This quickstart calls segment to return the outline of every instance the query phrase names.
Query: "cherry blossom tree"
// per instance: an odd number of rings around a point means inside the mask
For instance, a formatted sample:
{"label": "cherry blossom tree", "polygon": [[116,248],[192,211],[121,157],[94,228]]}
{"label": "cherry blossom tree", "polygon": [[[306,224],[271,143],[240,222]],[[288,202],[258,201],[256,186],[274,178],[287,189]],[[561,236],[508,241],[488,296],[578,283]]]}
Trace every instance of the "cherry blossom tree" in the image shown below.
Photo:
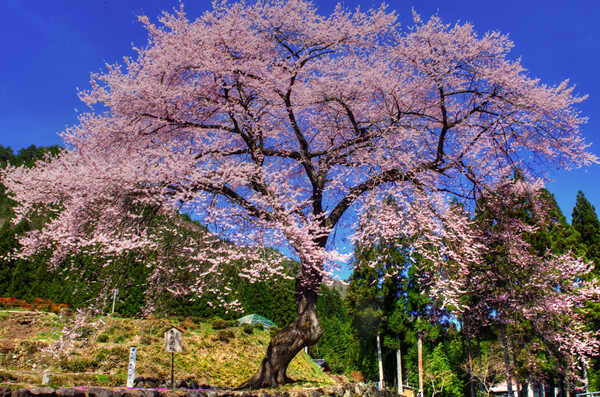
{"label": "cherry blossom tree", "polygon": [[[182,10],[163,15],[158,26],[145,17],[139,18],[149,32],[149,45],[138,50],[137,59],[125,59],[123,65],[109,65],[105,73],[92,75],[92,87],[80,96],[95,111],[81,116],[79,124],[62,134],[67,149],[57,158],[40,162],[35,169],[9,168],[2,179],[20,205],[16,212],[23,218],[34,212],[46,212],[50,220],[42,230],[22,238],[24,256],[52,247],[55,267],[72,253],[89,252],[109,259],[122,254],[155,251],[151,281],[175,293],[227,292],[220,276],[224,268],[242,260],[248,265],[239,270],[242,277],[255,278],[283,271],[280,260],[266,260],[257,247],[267,245],[293,253],[301,263],[296,279],[297,320],[273,337],[258,373],[242,387],[278,386],[287,382],[286,367],[300,349],[317,341],[323,332],[315,311],[315,298],[324,279],[345,257],[336,250],[340,239],[350,236],[368,245],[386,234],[411,236],[426,228],[428,237],[414,239],[413,250],[436,248],[435,263],[443,264],[451,255],[458,267],[466,260],[480,260],[475,246],[469,247],[469,219],[447,210],[450,197],[468,201],[519,167],[529,179],[550,163],[554,167],[576,167],[596,162],[579,133],[583,119],[574,107],[581,100],[566,83],[551,88],[528,76],[520,63],[506,57],[513,43],[497,32],[478,37],[470,24],[446,26],[436,17],[425,23],[415,16],[415,28],[404,32],[385,6],[365,13],[346,11],[339,5],[330,16],[319,15],[311,3],[301,0],[264,0],[253,4],[220,2],[194,22]],[[182,211],[207,224],[208,232],[189,239],[163,221]],[[171,264],[176,260],[189,275],[186,283],[178,282]],[[451,301],[456,295],[452,285],[440,284],[437,289]],[[390,195],[397,204],[394,210],[383,204]],[[455,244],[464,248],[458,256],[449,247]]]}

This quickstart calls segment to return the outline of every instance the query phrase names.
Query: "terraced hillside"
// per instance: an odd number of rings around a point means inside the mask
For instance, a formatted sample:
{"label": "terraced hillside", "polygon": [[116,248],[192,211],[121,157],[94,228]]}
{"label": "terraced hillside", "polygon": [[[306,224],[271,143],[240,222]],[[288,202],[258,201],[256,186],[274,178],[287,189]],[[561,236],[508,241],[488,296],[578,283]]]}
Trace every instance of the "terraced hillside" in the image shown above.
{"label": "terraced hillside", "polygon": [[[0,383],[16,383],[26,385],[41,384],[45,372],[51,386],[95,385],[102,386],[124,386],[126,382],[130,347],[137,346],[136,376],[159,379],[170,379],[171,354],[164,352],[163,332],[173,325],[184,331],[183,352],[175,354],[175,379],[219,387],[235,387],[251,376],[258,367],[268,345],[271,331],[252,327],[233,327],[215,330],[217,322],[190,318],[169,320],[165,319],[153,319],[141,320],[105,317],[100,317],[79,327],[72,327],[77,319],[72,315],[58,315],[46,313],[0,312]],[[332,380],[318,368],[306,354],[301,352],[290,365],[288,375],[297,380],[299,385],[316,385],[331,384]]]}

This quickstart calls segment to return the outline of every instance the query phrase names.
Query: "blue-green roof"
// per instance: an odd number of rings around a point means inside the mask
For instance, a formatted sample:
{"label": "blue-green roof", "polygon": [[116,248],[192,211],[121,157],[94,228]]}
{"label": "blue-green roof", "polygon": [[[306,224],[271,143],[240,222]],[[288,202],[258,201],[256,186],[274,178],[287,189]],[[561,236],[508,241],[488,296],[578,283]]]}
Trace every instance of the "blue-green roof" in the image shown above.
{"label": "blue-green roof", "polygon": [[260,315],[256,314],[251,314],[238,319],[239,324],[240,323],[244,323],[253,324],[259,323],[268,328],[269,327],[277,327],[277,325],[272,321]]}

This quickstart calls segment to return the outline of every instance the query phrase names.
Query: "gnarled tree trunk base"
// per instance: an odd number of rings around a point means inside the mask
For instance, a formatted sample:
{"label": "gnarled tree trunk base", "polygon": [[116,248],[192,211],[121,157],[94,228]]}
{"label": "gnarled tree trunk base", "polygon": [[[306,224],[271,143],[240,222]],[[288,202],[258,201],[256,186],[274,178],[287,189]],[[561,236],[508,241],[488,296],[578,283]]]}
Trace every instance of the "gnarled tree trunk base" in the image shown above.
{"label": "gnarled tree trunk base", "polygon": [[279,387],[294,381],[286,375],[287,368],[292,359],[306,346],[313,345],[318,341],[322,334],[322,328],[317,316],[316,307],[316,293],[308,293],[304,292],[301,299],[297,302],[298,316],[292,324],[282,329],[273,336],[267,349],[266,355],[261,364],[260,368],[254,376],[239,386],[236,390],[247,389],[257,389],[269,387]]}

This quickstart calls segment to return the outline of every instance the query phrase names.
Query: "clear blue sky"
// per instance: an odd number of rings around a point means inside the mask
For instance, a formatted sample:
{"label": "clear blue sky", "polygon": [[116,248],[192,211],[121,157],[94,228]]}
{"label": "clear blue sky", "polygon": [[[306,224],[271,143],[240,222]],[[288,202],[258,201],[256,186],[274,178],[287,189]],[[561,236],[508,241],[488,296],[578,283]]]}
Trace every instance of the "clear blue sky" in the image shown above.
{"label": "clear blue sky", "polygon": [[[1,0],[0,5],[0,134],[0,145],[9,146],[16,150],[31,145],[48,145],[60,143],[57,133],[76,122],[76,109],[87,110],[77,97],[77,88],[88,89],[90,73],[102,70],[105,63],[121,62],[123,56],[133,56],[132,45],[145,46],[147,35],[136,16],[144,13],[154,21],[161,11],[178,8],[178,0]],[[509,34],[516,45],[512,53],[513,58],[521,58],[531,77],[539,77],[543,82],[553,85],[569,78],[579,94],[589,94],[589,99],[579,107],[583,115],[589,116],[589,123],[582,128],[593,153],[600,154],[600,0],[391,0],[388,7],[397,12],[404,25],[410,24],[412,7],[425,19],[436,13],[447,23],[472,22],[480,35],[493,29]],[[584,170],[557,173],[548,187],[557,197],[559,203],[569,222],[577,191],[581,189],[600,212],[600,166],[595,166]],[[185,5],[189,18],[194,18],[210,7],[211,2],[206,0],[188,0]],[[345,0],[344,6],[365,9],[378,6],[381,2],[368,0]],[[315,2],[322,13],[329,13],[336,3],[319,0]]]}

